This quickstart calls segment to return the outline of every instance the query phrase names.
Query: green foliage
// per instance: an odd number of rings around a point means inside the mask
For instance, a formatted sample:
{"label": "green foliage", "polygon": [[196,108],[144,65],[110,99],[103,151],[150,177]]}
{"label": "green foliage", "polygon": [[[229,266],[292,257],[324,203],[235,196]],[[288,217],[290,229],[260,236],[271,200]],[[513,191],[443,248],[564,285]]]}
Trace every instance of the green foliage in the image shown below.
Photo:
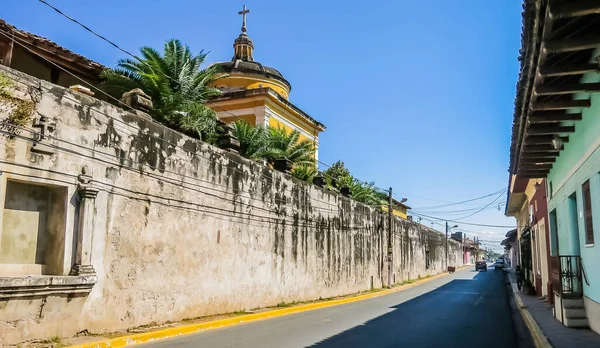
{"label": "green foliage", "polygon": [[152,98],[154,108],[149,112],[153,118],[170,127],[176,128],[195,133],[202,139],[210,138],[216,131],[216,113],[204,105],[210,98],[222,94],[218,89],[211,87],[211,83],[223,75],[214,68],[200,69],[206,58],[207,54],[202,51],[197,55],[192,54],[189,46],[182,44],[179,40],[171,39],[165,43],[163,55],[151,47],[141,47],[141,61],[130,59],[122,59],[118,61],[117,68],[105,70],[101,76],[105,79],[101,87],[118,100],[124,93],[136,88],[140,88]]}
{"label": "green foliage", "polygon": [[351,175],[349,170],[345,166],[344,162],[339,160],[322,173],[324,175],[329,188],[339,190],[343,187],[349,187],[352,193],[351,196],[354,200],[370,205],[380,205],[383,199],[384,203],[387,198],[385,194],[375,189],[374,182],[368,183],[364,183],[358,180]]}
{"label": "green foliage", "polygon": [[9,93],[8,92],[7,89],[13,86],[13,84],[9,78],[2,74],[0,74],[0,94],[4,95]]}
{"label": "green foliage", "polygon": [[304,165],[299,165],[294,167],[292,170],[291,175],[303,181],[311,183],[313,178],[317,173],[317,168],[313,165],[308,165],[302,164]]}
{"label": "green foliage", "polygon": [[374,182],[368,183],[364,183],[352,177],[351,180],[347,185],[351,188],[352,193],[351,197],[355,200],[363,203],[369,205],[379,205],[380,202],[376,195],[376,191],[374,187]]}
{"label": "green foliage", "polygon": [[350,172],[345,166],[344,162],[340,160],[336,161],[333,165],[323,172],[326,177],[334,178],[336,180],[346,177],[351,177]]}
{"label": "green foliage", "polygon": [[13,82],[4,75],[0,74],[0,100],[10,105],[12,109],[8,116],[8,121],[15,126],[22,127],[29,126],[32,120],[35,109],[35,104],[31,101],[24,100],[13,97],[9,91],[9,89],[13,87]]}
{"label": "green foliage", "polygon": [[[247,158],[255,160],[266,160],[271,163],[278,159],[288,159],[294,164],[291,175],[303,181],[310,182],[317,173],[314,157],[314,144],[307,140],[301,140],[299,131],[286,132],[283,128],[265,128],[253,126],[246,121],[240,120],[233,123],[233,133],[240,142],[240,154]],[[376,190],[373,183],[364,183],[354,178],[342,161],[338,161],[322,173],[330,190],[339,190],[343,187],[348,187],[352,190],[351,199],[370,205],[378,206],[387,201],[387,195]]]}
{"label": "green foliage", "polygon": [[261,127],[256,127],[245,121],[240,120],[233,123],[233,133],[240,142],[240,154],[245,157],[254,160],[261,160],[264,147],[267,145],[267,133],[265,128]]}
{"label": "green foliage", "polygon": [[315,161],[313,156],[315,151],[313,143],[308,140],[300,140],[300,133],[297,129],[287,133],[284,128],[273,128],[269,127],[267,130],[266,143],[259,155],[271,163],[279,159],[286,159],[297,165],[314,165]]}
{"label": "green foliage", "polygon": [[317,172],[313,158],[314,152],[314,145],[309,141],[299,139],[300,133],[297,131],[286,133],[284,129],[280,129],[256,127],[243,120],[239,120],[233,123],[233,134],[240,142],[240,154],[245,157],[254,160],[265,160],[272,164],[276,159],[288,159],[294,164],[291,175],[303,181],[310,182]]}
{"label": "green foliage", "polygon": [[179,124],[179,128],[187,133],[191,132],[200,135],[201,138],[208,143],[213,143],[216,141],[217,135],[219,129],[216,115],[212,109],[208,108],[201,104],[190,104],[188,107],[186,112],[182,112]]}

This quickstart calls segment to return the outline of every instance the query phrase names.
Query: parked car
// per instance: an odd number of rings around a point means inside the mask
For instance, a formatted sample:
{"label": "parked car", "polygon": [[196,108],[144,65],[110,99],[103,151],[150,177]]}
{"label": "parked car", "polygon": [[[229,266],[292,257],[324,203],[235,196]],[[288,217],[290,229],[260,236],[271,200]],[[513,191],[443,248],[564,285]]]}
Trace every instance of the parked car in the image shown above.
{"label": "parked car", "polygon": [[499,269],[503,270],[505,267],[505,265],[504,260],[500,259],[498,259],[494,264],[494,269]]}
{"label": "parked car", "polygon": [[476,264],[475,270],[478,271],[482,271],[486,272],[487,270],[487,263],[485,261],[481,260],[482,261],[477,261]]}

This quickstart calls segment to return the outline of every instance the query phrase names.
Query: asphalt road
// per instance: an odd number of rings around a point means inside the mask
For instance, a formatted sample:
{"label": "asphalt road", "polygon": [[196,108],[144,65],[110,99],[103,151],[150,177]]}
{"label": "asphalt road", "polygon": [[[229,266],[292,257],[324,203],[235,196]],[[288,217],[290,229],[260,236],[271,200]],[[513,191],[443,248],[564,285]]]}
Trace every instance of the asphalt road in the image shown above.
{"label": "asphalt road", "polygon": [[492,267],[486,272],[475,272],[472,267],[403,291],[367,300],[249,323],[145,345],[149,348],[174,347],[316,347],[323,348],[340,347],[459,347],[513,348],[518,346],[502,271],[495,271]]}

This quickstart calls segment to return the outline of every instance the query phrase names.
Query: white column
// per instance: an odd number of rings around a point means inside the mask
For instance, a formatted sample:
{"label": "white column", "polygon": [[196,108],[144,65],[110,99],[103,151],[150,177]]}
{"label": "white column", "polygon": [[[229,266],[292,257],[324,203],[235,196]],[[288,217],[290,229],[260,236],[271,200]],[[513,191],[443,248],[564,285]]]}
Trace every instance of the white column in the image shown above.
{"label": "white column", "polygon": [[75,263],[69,275],[87,275],[85,276],[95,275],[95,271],[91,263],[92,244],[94,225],[94,203],[99,190],[91,186],[91,177],[85,174],[85,168],[79,176],[78,193],[79,198],[78,211],[79,215],[78,220],[76,236],[76,246]]}

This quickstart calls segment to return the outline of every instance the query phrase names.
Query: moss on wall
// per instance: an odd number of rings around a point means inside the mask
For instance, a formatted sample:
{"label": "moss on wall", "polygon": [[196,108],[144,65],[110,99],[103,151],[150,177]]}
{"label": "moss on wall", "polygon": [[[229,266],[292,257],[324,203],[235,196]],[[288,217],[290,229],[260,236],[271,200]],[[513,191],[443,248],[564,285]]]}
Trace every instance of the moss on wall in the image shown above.
{"label": "moss on wall", "polygon": [[23,127],[30,125],[35,108],[35,104],[33,102],[16,98],[10,93],[10,89],[14,86],[11,80],[2,74],[0,74],[0,101],[8,105],[12,109],[8,116],[8,119],[10,123],[16,126]]}

